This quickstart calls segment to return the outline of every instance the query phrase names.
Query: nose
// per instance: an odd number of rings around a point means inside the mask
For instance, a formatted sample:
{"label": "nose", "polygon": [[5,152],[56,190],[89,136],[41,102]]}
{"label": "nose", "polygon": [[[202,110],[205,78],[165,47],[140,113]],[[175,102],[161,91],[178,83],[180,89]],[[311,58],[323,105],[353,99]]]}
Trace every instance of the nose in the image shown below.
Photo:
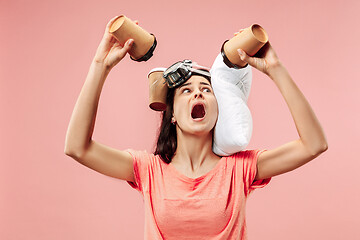
{"label": "nose", "polygon": [[195,100],[197,98],[203,98],[203,97],[202,93],[199,89],[194,92],[194,96]]}

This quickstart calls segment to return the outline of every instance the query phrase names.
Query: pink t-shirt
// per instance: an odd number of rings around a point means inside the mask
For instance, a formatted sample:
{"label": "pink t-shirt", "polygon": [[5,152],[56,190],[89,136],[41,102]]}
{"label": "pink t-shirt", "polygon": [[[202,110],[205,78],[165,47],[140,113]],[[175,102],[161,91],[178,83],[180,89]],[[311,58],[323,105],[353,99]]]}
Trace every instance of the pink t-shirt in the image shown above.
{"label": "pink t-shirt", "polygon": [[254,181],[257,169],[256,165],[258,156],[263,151],[257,150],[242,151],[230,156],[221,158],[214,168],[202,176],[195,179],[187,177],[178,171],[173,165],[164,163],[159,156],[141,151],[127,150],[133,157],[135,179],[136,183],[128,181],[130,185],[141,193],[144,199],[145,209],[145,240],[157,240],[161,239],[170,240],[206,240],[247,240],[245,212],[246,199],[254,189],[263,187],[268,184],[271,178]]}

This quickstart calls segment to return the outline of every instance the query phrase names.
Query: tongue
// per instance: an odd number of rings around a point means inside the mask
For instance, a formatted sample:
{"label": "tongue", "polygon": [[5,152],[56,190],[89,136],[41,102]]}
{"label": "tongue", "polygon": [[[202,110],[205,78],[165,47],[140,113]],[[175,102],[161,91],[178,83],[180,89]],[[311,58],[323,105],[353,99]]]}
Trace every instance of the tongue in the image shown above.
{"label": "tongue", "polygon": [[191,115],[193,119],[202,118],[204,117],[205,113],[205,111],[203,105],[199,104],[197,105],[195,105],[192,111]]}

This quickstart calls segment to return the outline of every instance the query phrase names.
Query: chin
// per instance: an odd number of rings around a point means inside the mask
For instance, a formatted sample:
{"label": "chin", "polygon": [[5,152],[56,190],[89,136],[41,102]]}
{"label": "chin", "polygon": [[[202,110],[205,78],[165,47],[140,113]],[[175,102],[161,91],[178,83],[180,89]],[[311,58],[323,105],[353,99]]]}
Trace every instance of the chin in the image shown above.
{"label": "chin", "polygon": [[212,135],[214,127],[215,126],[206,126],[202,125],[204,126],[194,126],[189,129],[188,133],[195,135],[200,136],[211,134]]}

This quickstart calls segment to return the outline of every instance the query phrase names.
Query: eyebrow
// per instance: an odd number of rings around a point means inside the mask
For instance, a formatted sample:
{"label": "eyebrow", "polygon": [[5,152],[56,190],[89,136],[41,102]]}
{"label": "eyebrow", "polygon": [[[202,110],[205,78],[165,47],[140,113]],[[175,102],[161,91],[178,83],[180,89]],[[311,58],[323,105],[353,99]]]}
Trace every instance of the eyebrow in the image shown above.
{"label": "eyebrow", "polygon": [[211,86],[210,85],[210,84],[205,82],[200,82],[200,84],[205,85]]}
{"label": "eyebrow", "polygon": [[[190,82],[186,83],[184,83],[180,88],[193,84]],[[201,85],[205,85],[212,86],[208,83],[204,82],[200,82]]]}

